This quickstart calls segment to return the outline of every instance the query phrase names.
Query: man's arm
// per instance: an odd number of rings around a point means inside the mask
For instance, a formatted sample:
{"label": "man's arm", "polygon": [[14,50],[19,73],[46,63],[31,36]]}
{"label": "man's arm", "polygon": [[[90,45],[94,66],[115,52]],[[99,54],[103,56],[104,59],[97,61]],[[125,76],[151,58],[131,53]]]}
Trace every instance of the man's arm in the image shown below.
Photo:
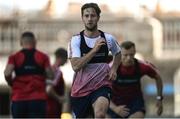
{"label": "man's arm", "polygon": [[64,96],[59,96],[54,89],[52,84],[47,84],[46,91],[48,95],[49,96],[56,100],[57,101],[61,104],[62,104],[64,100]]}
{"label": "man's arm", "polygon": [[65,100],[63,104],[62,111],[62,113],[69,113],[70,111],[70,98],[69,100],[70,95],[68,87],[65,87],[65,95],[64,93]]}
{"label": "man's arm", "polygon": [[88,63],[92,58],[95,54],[96,52],[92,49],[91,51],[84,56],[80,58],[71,58],[70,61],[73,69],[76,73],[78,71]]}
{"label": "man's arm", "polygon": [[[52,68],[49,66],[45,69],[46,73],[46,91],[48,95],[55,98],[56,100],[57,98],[55,97],[58,97],[53,88],[53,84],[54,74]],[[54,95],[55,95],[55,96],[54,97]]]}
{"label": "man's arm", "polygon": [[59,96],[54,89],[53,84],[53,82],[52,82],[54,78],[54,74],[52,68],[51,67],[47,67],[46,70],[47,78],[46,85],[47,83],[46,89],[46,93],[49,94],[47,95],[51,97],[60,103],[62,103],[64,100],[64,96]]}
{"label": "man's arm", "polygon": [[129,113],[130,110],[127,108],[126,109],[126,105],[120,105],[116,106],[111,100],[110,103],[110,109],[120,116],[122,117],[126,117]]}
{"label": "man's arm", "polygon": [[14,65],[12,64],[7,64],[6,69],[5,67],[4,73],[5,79],[9,86],[12,86],[12,74],[14,70]]}
{"label": "man's arm", "polygon": [[76,73],[78,71],[88,63],[100,48],[102,45],[105,45],[105,41],[104,38],[99,39],[101,40],[97,40],[97,42],[95,44],[94,48],[84,56],[80,58],[75,57],[77,58],[71,58],[70,61],[73,69]]}
{"label": "man's arm", "polygon": [[163,106],[162,102],[163,98],[163,85],[162,80],[159,74],[156,74],[154,78],[156,79],[155,82],[156,80],[157,94],[157,104],[156,104],[158,109],[157,110],[157,114],[160,115],[162,114],[163,110]]}
{"label": "man's arm", "polygon": [[115,80],[117,76],[116,72],[118,67],[119,67],[119,66],[121,62],[121,52],[120,52],[115,55],[113,63],[111,69],[109,76],[110,81],[111,80]]}
{"label": "man's arm", "polygon": [[157,80],[155,80],[156,82],[157,92],[157,96],[163,96],[163,85],[162,80],[159,74],[156,74],[154,78]]}
{"label": "man's arm", "polygon": [[54,74],[52,69],[49,65],[48,68],[47,66],[45,70],[46,74],[46,79],[49,80],[53,80],[54,78]]}

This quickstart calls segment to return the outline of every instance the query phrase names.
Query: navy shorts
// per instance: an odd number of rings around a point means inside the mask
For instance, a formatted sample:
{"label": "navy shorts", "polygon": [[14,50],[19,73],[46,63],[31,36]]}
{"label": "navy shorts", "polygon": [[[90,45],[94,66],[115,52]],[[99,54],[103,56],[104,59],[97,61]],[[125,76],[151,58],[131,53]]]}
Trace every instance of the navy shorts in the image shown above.
{"label": "navy shorts", "polygon": [[[73,112],[73,116],[76,118],[82,118],[89,117],[87,116],[91,113],[93,113],[92,104],[96,101],[98,97],[102,96],[107,98],[110,102],[111,94],[111,88],[107,87],[102,87],[98,89],[90,94],[86,96],[80,97],[71,97],[71,103]],[[93,114],[92,114],[93,116],[95,115]]]}
{"label": "navy shorts", "polygon": [[143,98],[140,98],[138,97],[136,98],[131,102],[127,105],[126,104],[122,104],[122,105],[126,105],[126,107],[130,109],[129,115],[125,116],[127,117],[122,117],[117,114],[109,108],[108,111],[108,115],[112,118],[128,118],[128,117],[136,112],[139,112],[140,111],[144,113],[145,115],[145,109],[144,102]]}
{"label": "navy shorts", "polygon": [[11,109],[13,118],[45,118],[46,116],[46,101],[44,100],[30,100],[28,101],[13,101],[11,105]]}

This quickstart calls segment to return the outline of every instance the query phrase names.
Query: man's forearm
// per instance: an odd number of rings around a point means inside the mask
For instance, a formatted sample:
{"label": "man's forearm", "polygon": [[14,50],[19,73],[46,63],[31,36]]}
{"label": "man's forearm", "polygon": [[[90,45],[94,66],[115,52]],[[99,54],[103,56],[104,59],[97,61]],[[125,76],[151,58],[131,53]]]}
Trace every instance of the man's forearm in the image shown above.
{"label": "man's forearm", "polygon": [[50,66],[46,68],[46,76],[47,80],[53,80],[54,78],[54,73],[51,67]]}
{"label": "man's forearm", "polygon": [[158,97],[159,96],[163,96],[163,85],[161,77],[158,75],[156,80],[157,92]]}
{"label": "man's forearm", "polygon": [[117,53],[119,54],[116,54],[112,65],[112,69],[117,70],[118,67],[121,62],[121,52]]}
{"label": "man's forearm", "polygon": [[12,86],[12,76],[5,76],[5,79],[8,85],[11,86]]}
{"label": "man's forearm", "polygon": [[46,93],[47,91],[48,96],[52,97],[54,99],[59,102],[59,101],[61,97],[58,95],[50,84],[48,84],[46,88]]}
{"label": "man's forearm", "polygon": [[112,109],[114,109],[116,107],[114,103],[111,101],[110,102],[110,106],[108,106]]}
{"label": "man's forearm", "polygon": [[92,49],[91,51],[84,56],[80,58],[72,58],[71,61],[72,67],[75,72],[77,72],[78,71],[88,63],[96,53],[96,51]]}

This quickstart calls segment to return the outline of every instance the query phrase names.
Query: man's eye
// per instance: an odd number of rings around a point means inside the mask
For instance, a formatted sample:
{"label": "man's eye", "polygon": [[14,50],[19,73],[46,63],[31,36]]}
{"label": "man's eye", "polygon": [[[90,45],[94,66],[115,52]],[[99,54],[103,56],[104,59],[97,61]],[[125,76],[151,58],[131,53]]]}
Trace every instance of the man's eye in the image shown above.
{"label": "man's eye", "polygon": [[89,15],[85,15],[85,17],[89,17]]}

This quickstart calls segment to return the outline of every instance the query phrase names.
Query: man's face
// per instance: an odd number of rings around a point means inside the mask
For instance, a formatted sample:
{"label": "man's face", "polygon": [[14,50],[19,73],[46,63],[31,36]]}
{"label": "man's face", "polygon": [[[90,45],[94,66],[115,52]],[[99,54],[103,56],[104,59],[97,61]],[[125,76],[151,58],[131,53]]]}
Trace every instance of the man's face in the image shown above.
{"label": "man's face", "polygon": [[129,49],[122,48],[121,52],[122,56],[121,58],[122,62],[123,65],[126,66],[130,66],[134,64],[134,60],[135,52],[136,52],[134,47],[132,47]]}
{"label": "man's face", "polygon": [[24,48],[34,48],[36,45],[36,40],[29,37],[23,37],[22,39],[21,37],[20,45]]}
{"label": "man's face", "polygon": [[88,9],[84,9],[82,19],[84,23],[86,29],[90,31],[93,31],[97,29],[97,23],[99,19],[99,17],[96,12],[94,8],[86,8]]}
{"label": "man's face", "polygon": [[63,65],[67,62],[67,58],[61,57],[57,58],[59,57],[56,57],[56,62],[58,66],[62,66]]}

